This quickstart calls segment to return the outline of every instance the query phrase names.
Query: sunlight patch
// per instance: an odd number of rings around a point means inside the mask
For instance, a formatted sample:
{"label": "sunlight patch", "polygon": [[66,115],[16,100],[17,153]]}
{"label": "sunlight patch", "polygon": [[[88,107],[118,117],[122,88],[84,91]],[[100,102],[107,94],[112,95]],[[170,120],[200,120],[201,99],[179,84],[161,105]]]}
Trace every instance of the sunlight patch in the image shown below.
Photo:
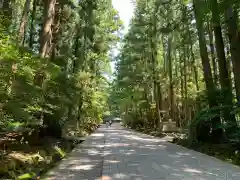
{"label": "sunlight patch", "polygon": [[185,168],[186,169],[182,169],[186,172],[198,173],[202,173],[203,172],[195,169]]}
{"label": "sunlight patch", "polygon": [[96,134],[92,134],[92,136],[101,137],[105,136],[104,135],[104,133],[94,133]]}
{"label": "sunlight patch", "polygon": [[75,166],[69,169],[73,170],[90,170],[95,166],[93,165],[77,165],[79,166]]}
{"label": "sunlight patch", "polygon": [[130,146],[130,144],[122,143],[107,143],[106,142],[105,147],[119,147],[126,146]]}
{"label": "sunlight patch", "polygon": [[98,150],[90,149],[87,151],[89,155],[96,155],[101,153],[98,151]]}
{"label": "sunlight patch", "polygon": [[187,156],[192,154],[188,153],[177,152],[176,154],[183,156]]}

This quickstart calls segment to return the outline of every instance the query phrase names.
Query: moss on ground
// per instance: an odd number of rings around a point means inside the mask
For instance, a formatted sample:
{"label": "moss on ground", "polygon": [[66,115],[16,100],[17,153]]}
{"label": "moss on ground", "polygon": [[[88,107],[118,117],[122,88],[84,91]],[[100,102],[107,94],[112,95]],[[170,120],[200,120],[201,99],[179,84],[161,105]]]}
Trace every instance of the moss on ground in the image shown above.
{"label": "moss on ground", "polygon": [[93,126],[95,127],[89,128],[87,126],[87,130],[82,130],[82,134],[78,132],[80,131],[68,129],[67,135],[68,138],[57,139],[52,137],[36,138],[34,134],[24,139],[23,134],[19,133],[9,133],[0,135],[0,179],[20,179],[18,180],[36,179],[52,167],[58,162],[66,156],[75,146],[83,141],[83,138],[76,138],[80,136],[91,134],[98,126]]}

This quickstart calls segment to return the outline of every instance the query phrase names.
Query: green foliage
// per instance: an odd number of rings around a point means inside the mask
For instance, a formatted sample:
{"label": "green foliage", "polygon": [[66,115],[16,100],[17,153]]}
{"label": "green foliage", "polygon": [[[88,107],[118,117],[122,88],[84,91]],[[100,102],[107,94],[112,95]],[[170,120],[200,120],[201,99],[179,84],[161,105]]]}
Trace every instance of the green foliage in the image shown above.
{"label": "green foliage", "polygon": [[[71,97],[69,97],[69,91],[72,91],[71,87],[77,89],[77,88],[73,80],[69,86],[65,86],[67,82],[69,83],[67,79],[60,70],[61,67],[49,62],[45,69],[45,71],[47,78],[43,81],[47,86],[43,93],[43,89],[35,85],[34,80],[35,72],[38,70],[39,66],[36,62],[40,62],[40,59],[26,52],[22,52],[18,51],[18,48],[14,46],[7,36],[4,37],[6,38],[2,38],[0,48],[3,53],[1,55],[1,72],[0,76],[1,82],[1,95],[2,113],[3,115],[1,120],[6,122],[12,121],[23,122],[27,124],[39,122],[40,118],[35,116],[37,114],[42,111],[50,113],[61,113],[60,117],[64,118],[63,114],[67,111],[62,111],[61,107],[67,106],[71,101]],[[12,65],[16,65],[17,69],[16,72],[13,72]]]}
{"label": "green foliage", "polygon": [[27,180],[32,179],[37,176],[35,175],[37,174],[31,173],[28,173],[18,176],[18,178],[16,179],[21,180]]}
{"label": "green foliage", "polygon": [[[226,20],[221,20],[220,25],[224,33],[214,34],[216,23],[212,24],[211,11],[208,6],[213,0],[205,1],[203,0],[191,2],[187,0],[173,1],[142,0],[135,2],[135,8],[134,15],[127,33],[123,38],[121,42],[120,54],[115,58],[116,64],[116,70],[109,101],[111,110],[115,113],[122,116],[125,120],[126,125],[133,128],[142,127],[146,128],[151,127],[152,129],[158,128],[160,132],[163,124],[173,121],[176,122],[176,131],[189,127],[190,133],[196,139],[205,136],[203,141],[215,142],[213,140],[223,141],[237,135],[238,128],[235,118],[239,116],[235,106],[230,103],[235,102],[237,98],[231,96],[233,89],[231,83],[231,77],[227,77],[228,71],[234,73],[234,62],[231,67],[230,56],[234,56],[229,48],[227,63],[221,62],[220,57],[216,58],[219,53],[215,40],[219,36],[224,36],[219,38],[224,40],[225,49],[231,46],[227,34],[230,27],[226,28]],[[217,12],[221,18],[225,12],[221,11]],[[235,7],[236,3],[228,1],[229,3]],[[210,44],[211,51],[207,50]],[[232,24],[236,29],[240,28]],[[226,53],[222,51],[222,56]]]}
{"label": "green foliage", "polygon": [[[54,37],[57,42],[57,48],[58,56],[51,58],[41,59],[26,48],[22,48],[15,44],[13,34],[5,35],[3,29],[6,27],[0,29],[1,70],[0,79],[1,115],[1,122],[5,123],[12,122],[20,122],[26,124],[42,124],[44,120],[58,123],[62,126],[70,119],[84,123],[88,121],[100,122],[104,112],[108,110],[107,102],[108,84],[104,79],[103,75],[108,69],[110,58],[107,52],[115,45],[119,38],[115,33],[121,28],[122,24],[118,16],[117,11],[110,6],[110,1],[106,0],[104,1],[98,1],[93,4],[87,1],[80,1],[78,5],[70,1],[66,2],[61,1],[60,5],[56,5],[56,11],[62,8],[58,15],[60,19],[59,33]],[[43,13],[40,7],[36,13],[35,26],[40,25],[39,22],[44,20],[40,17]],[[33,51],[40,46],[34,41]],[[17,7],[23,6],[23,1],[19,4],[12,4]],[[85,44],[85,47],[82,46],[76,47],[76,41],[80,44]],[[82,32],[85,33],[80,33],[78,27],[83,27]],[[33,39],[38,40],[36,32]],[[71,74],[72,68],[77,70]],[[3,13],[2,17],[5,18],[7,15]],[[0,25],[5,23],[3,18]],[[12,66],[18,68],[13,71]],[[21,14],[21,10],[16,12]],[[15,23],[20,23],[17,19]],[[77,61],[73,66],[73,61]],[[28,37],[25,34],[27,42]]]}
{"label": "green foliage", "polygon": [[[86,135],[93,132],[101,122],[103,116],[110,112],[108,104],[108,96],[110,88],[108,80],[105,76],[110,76],[110,62],[112,58],[109,53],[112,48],[116,46],[117,41],[120,39],[119,34],[123,24],[119,17],[118,12],[113,8],[110,0],[98,0],[93,2],[85,0],[81,1],[64,0],[58,1],[47,1],[43,3],[36,1],[30,1],[23,0],[19,1],[4,1],[0,14],[0,118],[1,131],[14,132],[20,144],[26,141],[32,146],[31,142],[40,143],[43,137],[60,138],[65,137],[70,130],[76,134]],[[66,155],[60,149],[56,149],[62,158]],[[10,176],[15,176],[15,172],[13,169]],[[47,13],[54,7],[54,13]],[[5,147],[5,142],[1,142],[0,146]],[[50,6],[44,3],[53,3]],[[45,33],[50,27],[51,31]],[[47,33],[51,38],[45,37]],[[47,23],[45,19],[50,19]]]}

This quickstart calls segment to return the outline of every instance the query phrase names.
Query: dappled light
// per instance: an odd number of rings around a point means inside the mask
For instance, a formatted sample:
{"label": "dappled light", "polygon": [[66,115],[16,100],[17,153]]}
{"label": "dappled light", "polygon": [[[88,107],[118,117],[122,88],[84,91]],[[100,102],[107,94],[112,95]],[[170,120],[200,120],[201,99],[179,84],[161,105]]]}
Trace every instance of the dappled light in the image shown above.
{"label": "dappled light", "polygon": [[68,169],[73,170],[88,170],[93,169],[94,166],[92,165],[78,165],[74,166]]}
{"label": "dappled light", "polygon": [[[123,24],[115,8],[111,6],[109,0],[86,1],[68,0],[1,0],[0,7],[0,112],[0,179],[37,179],[68,154],[75,147],[96,130],[105,115],[110,113],[108,102],[108,95],[110,88],[109,77],[113,74],[108,70],[112,60],[111,50],[120,40],[120,33]],[[96,163],[92,165],[74,165],[72,170],[85,169],[94,169]],[[89,149],[85,152],[94,157],[100,153],[98,149]],[[101,131],[99,134],[94,134],[97,144],[104,135]],[[60,178],[74,178],[72,173]],[[95,145],[86,144],[86,148]]]}
{"label": "dappled light", "polygon": [[[161,137],[161,140],[127,134],[123,136],[130,141],[134,140],[144,142],[156,141],[164,145],[163,141],[168,141],[209,155],[236,165],[240,165],[240,107],[240,60],[240,13],[240,1],[231,0],[139,0],[134,2],[133,17],[129,23],[128,30],[123,37],[115,63],[116,69],[110,94],[110,103],[113,113],[122,118],[122,124],[130,129],[157,137]],[[190,158],[185,155],[178,155],[184,158]],[[150,148],[158,150],[154,146]]]}
{"label": "dappled light", "polygon": [[43,177],[46,179],[58,180],[64,179],[62,180],[69,179],[84,179],[84,178],[93,176],[100,177],[102,167],[103,159],[104,153],[103,155],[104,139],[104,134],[105,133],[101,132],[100,133],[96,132],[96,134],[97,135],[93,134],[87,138],[85,142],[81,144],[75,149],[71,153],[68,158],[64,159],[60,165],[47,174],[47,177]]}
{"label": "dappled light", "polygon": [[186,168],[182,170],[186,172],[196,173],[200,173],[201,174],[203,172],[195,169],[192,169]]}
{"label": "dappled light", "polygon": [[139,137],[134,135],[125,135],[125,138],[134,140],[143,141],[156,142],[160,142],[161,140],[152,139],[144,138]]}
{"label": "dappled light", "polygon": [[[232,165],[240,165],[240,14],[240,0],[0,0],[0,179],[18,179],[89,180],[120,179],[139,180],[143,179],[186,180],[240,180],[239,168]],[[220,159],[230,163],[223,163]]]}
{"label": "dappled light", "polygon": [[111,163],[109,164],[114,163],[120,163],[120,161],[112,160],[105,160],[104,163]]}
{"label": "dappled light", "polygon": [[91,136],[95,137],[103,137],[105,135],[102,133],[96,133]]}
{"label": "dappled light", "polygon": [[[112,127],[106,128],[103,126],[98,130],[97,134],[105,134],[98,140],[94,134],[91,136],[72,153],[69,158],[65,159],[62,163],[48,174],[47,178],[60,179],[64,179],[67,175],[67,179],[84,179],[105,180],[103,179],[115,180],[119,179],[124,180],[143,180],[164,179],[179,180],[180,178],[188,180],[217,180],[215,179],[223,180],[227,177],[233,180],[239,180],[240,176],[239,172],[239,168],[233,166],[215,159],[211,159],[207,156],[169,143],[159,138],[155,138],[151,136],[138,133],[124,128],[117,124],[113,124]],[[102,145],[99,147],[97,142]]]}

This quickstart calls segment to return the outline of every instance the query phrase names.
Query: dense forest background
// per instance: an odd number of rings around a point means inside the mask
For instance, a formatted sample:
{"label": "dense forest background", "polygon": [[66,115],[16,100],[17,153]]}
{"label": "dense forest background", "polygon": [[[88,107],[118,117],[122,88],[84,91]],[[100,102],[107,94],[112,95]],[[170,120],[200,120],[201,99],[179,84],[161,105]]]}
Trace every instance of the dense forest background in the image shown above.
{"label": "dense forest background", "polygon": [[63,153],[58,146],[63,145],[62,150],[64,150],[66,143],[58,140],[70,134],[80,136],[90,133],[96,129],[97,125],[101,122],[104,115],[109,115],[108,96],[110,85],[107,77],[111,75],[110,63],[112,59],[111,51],[119,40],[123,24],[117,12],[113,7],[111,0],[98,0],[94,1],[88,0],[75,1],[69,0],[0,0],[0,7],[0,112],[0,177],[13,179],[25,172],[34,172],[49,168],[48,164],[53,161],[56,153],[62,158]]}
{"label": "dense forest background", "polygon": [[109,83],[106,78],[106,74],[111,74],[110,67],[111,56],[110,51],[116,44],[119,39],[119,31],[122,27],[122,23],[118,15],[117,11],[113,8],[110,0],[92,1],[85,0],[77,2],[64,0],[60,1],[52,0],[41,1],[35,0],[4,0],[1,4],[1,47],[1,72],[0,76],[1,82],[1,122],[4,125],[14,123],[19,123],[27,125],[45,125],[48,129],[48,133],[52,133],[56,136],[61,136],[61,127],[69,121],[76,121],[79,127],[83,124],[91,122],[96,123],[100,122],[104,112],[108,111],[107,99],[108,95]]}
{"label": "dense forest background", "polygon": [[162,130],[164,122],[174,123],[177,128],[188,130],[189,139],[191,143],[198,143],[202,142],[215,143],[234,141],[239,141],[239,112],[240,92],[239,65],[240,55],[239,2],[235,0],[195,0],[191,1],[185,0],[136,0],[134,16],[131,22],[129,30],[121,42],[121,48],[120,53],[116,59],[116,77],[113,82],[113,87],[111,93],[111,109],[115,112],[124,116],[126,125],[133,128],[151,129]]}
{"label": "dense forest background", "polygon": [[[0,69],[0,122],[1,136],[0,145],[1,149],[0,175],[13,177],[26,171],[16,172],[16,166],[5,162],[11,151],[10,140],[14,137],[19,143],[15,148],[25,143],[32,146],[43,138],[49,136],[60,139],[68,133],[68,127],[73,127],[81,137],[86,132],[93,132],[102,119],[110,114],[123,117],[125,125],[134,129],[154,130],[161,133],[165,124],[175,124],[176,130],[186,132],[188,144],[227,144],[233,146],[230,154],[240,157],[239,151],[240,145],[239,117],[240,109],[240,26],[239,18],[240,2],[235,0],[132,0],[135,10],[128,32],[122,37],[123,23],[120,18],[117,11],[113,8],[111,0],[82,0],[78,1],[70,0],[0,0]],[[111,75],[110,64],[111,60],[116,62],[115,73]],[[120,41],[119,55],[114,56],[112,52]]]}

